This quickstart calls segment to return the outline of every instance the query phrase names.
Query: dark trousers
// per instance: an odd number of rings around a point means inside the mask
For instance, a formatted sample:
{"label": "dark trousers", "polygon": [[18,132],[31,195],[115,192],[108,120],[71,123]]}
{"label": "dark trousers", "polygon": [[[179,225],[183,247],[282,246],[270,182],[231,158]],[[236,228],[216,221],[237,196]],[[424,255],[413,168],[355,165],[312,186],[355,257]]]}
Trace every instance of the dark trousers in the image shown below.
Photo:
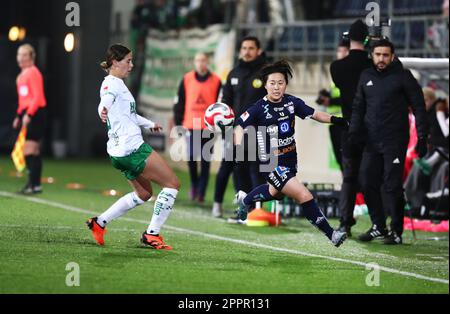
{"label": "dark trousers", "polygon": [[[213,134],[208,134],[207,138],[202,138],[202,131],[198,130],[189,130],[186,135],[187,140],[188,158],[188,163],[189,171],[191,182],[191,188],[194,188],[198,197],[200,198],[204,198],[209,179],[210,163],[210,157],[202,155],[205,153],[204,148],[206,144],[210,139]],[[198,165],[199,161],[201,166],[200,175],[198,173]],[[207,154],[212,154],[212,146],[211,149]],[[208,130],[203,132],[209,132]]]}
{"label": "dark trousers", "polygon": [[343,130],[342,126],[336,125],[332,125],[329,127],[330,137],[334,154],[335,157],[342,171],[342,147],[341,142],[342,144],[342,134]]}
{"label": "dark trousers", "polygon": [[356,195],[360,189],[359,182],[359,174],[363,151],[363,147],[350,147],[346,144],[348,136],[348,132],[346,130],[342,130],[341,134],[342,152],[342,161],[343,183],[342,183],[339,201],[339,207],[341,214],[340,223],[344,226],[353,226],[356,222],[353,216],[353,213],[356,199]]}
{"label": "dark trousers", "polygon": [[[391,230],[395,231],[400,236],[403,231],[404,207],[405,203],[403,193],[403,187],[402,178],[407,148],[407,144],[400,143],[393,145],[367,145],[364,151],[361,166],[361,180],[365,198],[368,208],[370,217],[373,224],[380,228],[386,228],[386,212],[391,215]],[[382,184],[384,187],[384,197],[382,197],[381,188]]]}
{"label": "dark trousers", "polygon": [[229,179],[233,172],[234,165],[234,161],[228,161],[222,160],[219,170],[217,174],[215,187],[214,202],[221,203],[223,202],[224,196]]}

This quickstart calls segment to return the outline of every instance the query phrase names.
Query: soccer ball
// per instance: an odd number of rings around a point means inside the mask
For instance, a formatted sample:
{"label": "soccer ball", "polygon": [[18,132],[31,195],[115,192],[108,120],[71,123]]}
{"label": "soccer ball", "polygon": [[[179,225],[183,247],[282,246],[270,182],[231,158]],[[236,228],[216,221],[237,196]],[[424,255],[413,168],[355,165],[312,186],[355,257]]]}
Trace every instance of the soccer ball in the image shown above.
{"label": "soccer ball", "polygon": [[209,130],[214,132],[218,132],[222,131],[224,127],[233,125],[235,116],[233,110],[226,104],[218,102],[210,105],[206,110],[204,120],[205,124]]}

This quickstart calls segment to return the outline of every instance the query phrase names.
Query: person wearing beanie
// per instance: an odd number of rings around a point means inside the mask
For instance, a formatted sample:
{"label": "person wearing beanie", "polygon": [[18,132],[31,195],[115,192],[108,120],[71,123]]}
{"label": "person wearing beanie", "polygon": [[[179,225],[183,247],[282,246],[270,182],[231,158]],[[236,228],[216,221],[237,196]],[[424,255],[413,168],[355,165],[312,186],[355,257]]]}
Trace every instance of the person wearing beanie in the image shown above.
{"label": "person wearing beanie", "polygon": [[[334,83],[340,91],[343,117],[350,121],[352,113],[352,105],[360,75],[363,70],[371,66],[369,55],[364,46],[364,42],[369,33],[367,25],[361,20],[357,20],[351,25],[349,30],[350,48],[349,55],[342,59],[334,61],[330,67],[331,76]],[[357,192],[359,191],[358,174],[362,156],[364,138],[364,134],[362,131],[360,141],[361,145],[352,147],[347,145],[348,129],[343,129],[341,143],[342,147],[342,164],[343,180],[339,204],[339,208],[341,213],[340,224],[340,230],[346,232],[351,237],[351,228],[356,222],[353,216],[353,211]]]}

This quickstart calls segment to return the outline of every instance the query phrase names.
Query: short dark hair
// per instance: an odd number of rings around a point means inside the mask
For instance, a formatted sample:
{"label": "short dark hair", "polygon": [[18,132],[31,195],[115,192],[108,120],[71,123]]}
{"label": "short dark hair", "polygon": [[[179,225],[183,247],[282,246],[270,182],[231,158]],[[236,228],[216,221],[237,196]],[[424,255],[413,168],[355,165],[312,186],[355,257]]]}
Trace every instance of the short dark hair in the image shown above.
{"label": "short dark hair", "polygon": [[394,54],[395,52],[395,48],[393,43],[387,39],[381,39],[374,42],[373,43],[371,47],[371,51],[373,52],[376,47],[388,47],[390,48],[392,53]]}
{"label": "short dark hair", "polygon": [[259,50],[261,48],[261,44],[259,39],[255,36],[247,36],[243,38],[240,43],[240,47],[242,47],[243,42],[248,41],[253,41]]}
{"label": "short dark hair", "polygon": [[289,81],[290,80],[288,79],[293,77],[293,71],[288,61],[284,60],[279,61],[272,64],[268,64],[261,69],[260,71],[260,75],[262,79],[264,85],[266,85],[268,78],[269,75],[275,73],[280,73],[284,75],[286,82],[287,85]]}

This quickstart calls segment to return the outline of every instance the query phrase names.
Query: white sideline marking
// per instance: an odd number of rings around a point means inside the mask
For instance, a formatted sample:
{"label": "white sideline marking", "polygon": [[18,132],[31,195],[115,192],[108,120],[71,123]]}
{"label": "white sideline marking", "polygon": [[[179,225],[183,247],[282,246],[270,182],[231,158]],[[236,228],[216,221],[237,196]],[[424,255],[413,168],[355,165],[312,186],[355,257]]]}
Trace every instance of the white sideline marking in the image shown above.
{"label": "white sideline marking", "polygon": [[[284,248],[280,248],[248,241],[235,239],[188,229],[187,229],[165,225],[164,228],[172,230],[208,238],[223,241],[246,245],[249,246],[298,255],[329,260],[339,262],[356,265],[366,268],[366,266],[371,264],[347,259],[309,253],[301,251]],[[0,191],[0,196],[10,197],[18,199],[22,199],[36,203],[37,203],[63,209],[69,211],[91,215],[95,215],[99,213],[67,205],[60,203],[32,197],[23,196],[8,192]],[[445,279],[430,277],[410,272],[402,271],[396,269],[380,266],[379,269],[386,272],[428,281],[441,283],[449,285],[449,280]],[[135,222],[146,224],[148,224],[148,221],[125,217],[121,217],[120,220]]]}

